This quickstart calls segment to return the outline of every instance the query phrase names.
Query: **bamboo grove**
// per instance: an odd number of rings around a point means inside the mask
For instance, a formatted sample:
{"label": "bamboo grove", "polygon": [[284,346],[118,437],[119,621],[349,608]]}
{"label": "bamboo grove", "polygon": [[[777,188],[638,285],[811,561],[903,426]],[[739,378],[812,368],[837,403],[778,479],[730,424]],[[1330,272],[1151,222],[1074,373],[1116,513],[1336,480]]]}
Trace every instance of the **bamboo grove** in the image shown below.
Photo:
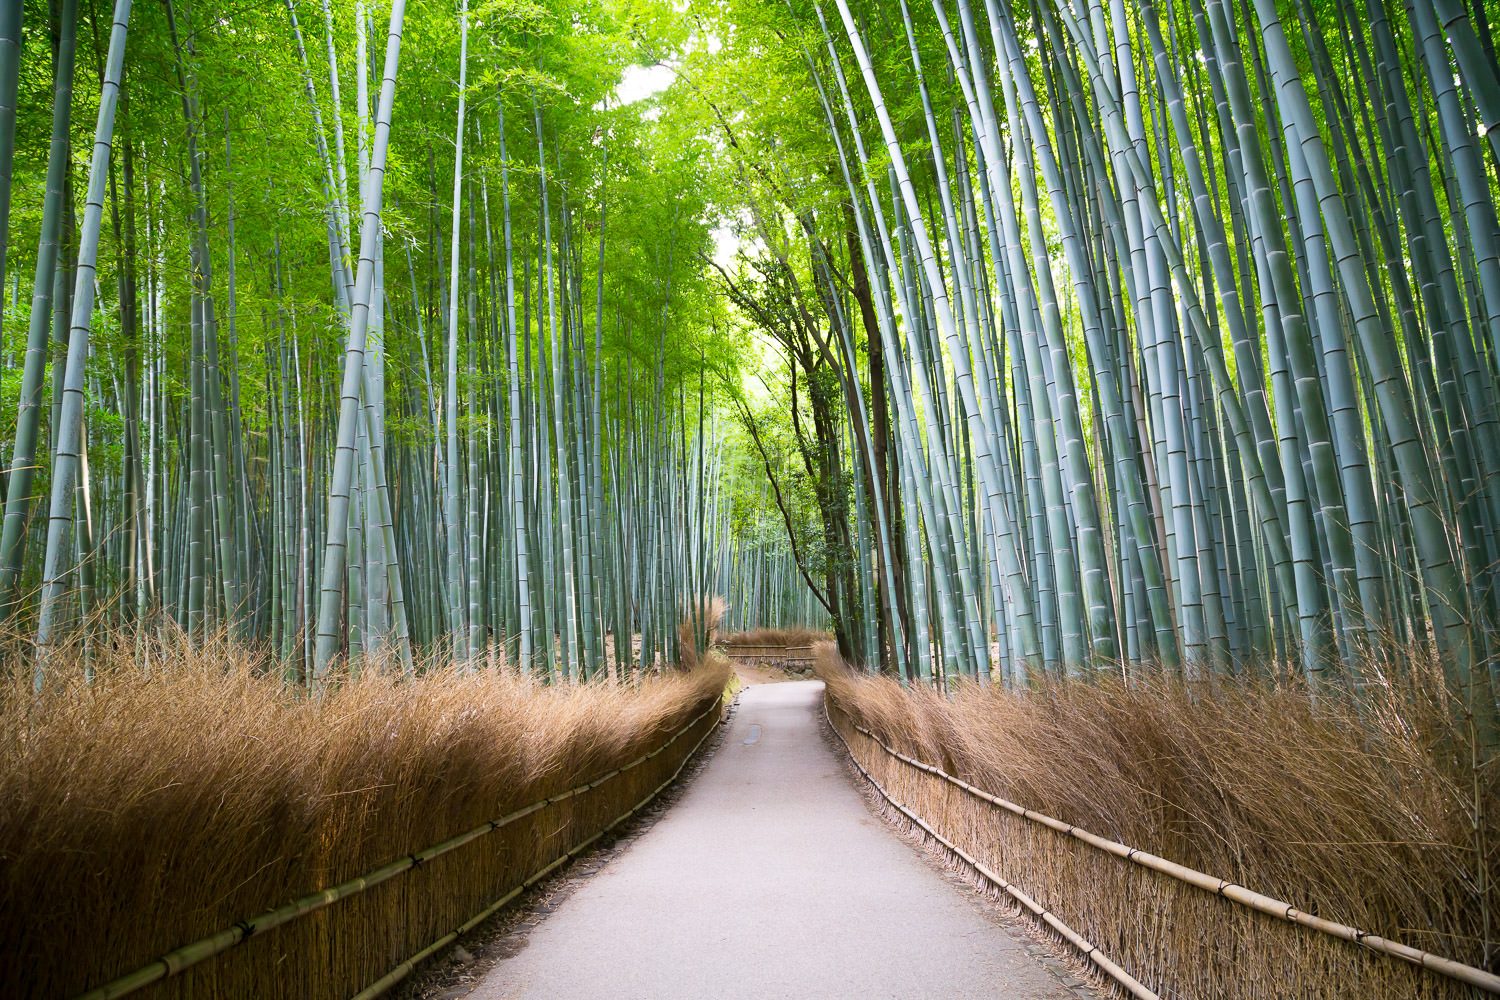
{"label": "bamboo grove", "polygon": [[218,11],[206,5],[54,2],[4,5],[0,35],[0,160],[4,226],[5,502],[0,552],[0,613],[16,635],[35,636],[35,684],[47,683],[50,649],[172,625],[192,641],[221,632],[265,648],[291,682],[317,686],[336,661],[410,671],[432,654],[578,679],[647,669],[679,659],[679,621],[702,617],[728,551],[723,455],[703,356],[732,372],[735,354],[694,319],[711,304],[695,263],[708,239],[691,150],[653,148],[650,118],[612,98],[631,47],[608,9],[289,2]]}
{"label": "bamboo grove", "polygon": [[[1124,664],[1192,679],[1295,664],[1313,687],[1371,684],[1399,649],[1435,649],[1465,709],[1492,734],[1497,676],[1500,294],[1496,193],[1500,83],[1487,3],[1458,0],[1268,0],[1123,3],[797,0],[698,13],[730,41],[716,59],[741,67],[774,60],[789,83],[779,94],[746,94],[727,72],[700,87],[757,210],[758,267],[790,261],[808,290],[847,411],[844,469],[859,493],[858,589],[878,595],[879,639],[851,613],[838,623],[868,660],[920,677],[936,669],[1023,685],[1045,672],[1078,677]],[[794,103],[818,123],[786,137]]]}
{"label": "bamboo grove", "polygon": [[[1414,649],[1440,656],[1463,710],[1494,733],[1500,613],[1500,229],[1496,213],[1500,78],[1485,0],[1193,0],[1129,4],[764,0],[671,6],[265,3],[228,12],[57,1],[9,6],[0,29],[0,165],[5,171],[5,510],[0,532],[0,614],[36,639],[38,680],[55,642],[88,642],[100,625],[174,622],[191,636],[222,628],[269,646],[291,678],[314,681],[337,659],[412,665],[427,650],[582,675],[674,658],[678,622],[724,594],[736,626],[831,622],[844,655],[913,678],[971,675],[1013,685],[1124,668],[1193,679],[1293,669],[1316,690],[1358,689]],[[649,109],[613,98],[626,66],[665,63],[675,81]],[[762,393],[741,376],[749,332],[766,345]],[[715,250],[710,226],[727,216],[741,239],[730,260]]]}

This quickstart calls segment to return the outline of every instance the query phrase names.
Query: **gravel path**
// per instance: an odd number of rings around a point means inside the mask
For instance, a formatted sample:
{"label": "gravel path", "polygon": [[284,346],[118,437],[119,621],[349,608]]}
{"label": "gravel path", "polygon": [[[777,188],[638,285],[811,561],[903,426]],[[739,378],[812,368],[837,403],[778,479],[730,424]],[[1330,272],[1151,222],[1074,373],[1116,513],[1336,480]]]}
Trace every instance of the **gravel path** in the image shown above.
{"label": "gravel path", "polygon": [[992,905],[943,874],[871,812],[823,735],[821,681],[757,685],[745,690],[719,751],[680,799],[659,821],[537,924],[516,937],[470,995],[475,1000],[526,998],[569,1000],[706,998],[919,997],[1067,1000],[1095,996],[1013,921],[998,917]]}

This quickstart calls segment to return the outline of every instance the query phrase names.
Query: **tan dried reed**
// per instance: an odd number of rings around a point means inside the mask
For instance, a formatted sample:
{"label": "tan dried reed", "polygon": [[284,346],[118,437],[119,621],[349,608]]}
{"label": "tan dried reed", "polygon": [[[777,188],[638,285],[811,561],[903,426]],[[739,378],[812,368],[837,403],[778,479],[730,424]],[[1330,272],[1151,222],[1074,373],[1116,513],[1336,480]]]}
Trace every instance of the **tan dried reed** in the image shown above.
{"label": "tan dried reed", "polygon": [[724,635],[719,642],[725,647],[731,649],[738,646],[763,646],[806,647],[830,638],[827,632],[801,627],[787,628],[760,628]]}
{"label": "tan dried reed", "polygon": [[[252,652],[220,638],[195,654],[174,641],[153,649],[148,673],[138,670],[132,637],[94,643],[95,683],[86,686],[78,663],[55,663],[58,675],[77,677],[33,696],[26,676],[0,686],[0,993],[15,998],[64,998],[145,965],[171,949],[308,893],[333,885],[607,772],[655,748],[722,694],[728,665],[715,656],[700,670],[645,680],[640,686],[548,686],[502,672],[436,670],[406,681],[373,671],[341,680],[320,698],[289,692]],[[277,929],[136,995],[158,997],[251,996],[269,998],[343,997],[352,994],[614,820],[675,770],[697,735],[588,792],[547,807],[380,886]]]}
{"label": "tan dried reed", "polygon": [[711,650],[721,641],[719,630],[726,608],[723,597],[713,596],[705,599],[694,610],[690,608],[684,616],[684,620],[678,625],[678,654],[681,666],[689,670],[695,669],[698,663],[696,637],[700,635],[704,637],[705,647]]}

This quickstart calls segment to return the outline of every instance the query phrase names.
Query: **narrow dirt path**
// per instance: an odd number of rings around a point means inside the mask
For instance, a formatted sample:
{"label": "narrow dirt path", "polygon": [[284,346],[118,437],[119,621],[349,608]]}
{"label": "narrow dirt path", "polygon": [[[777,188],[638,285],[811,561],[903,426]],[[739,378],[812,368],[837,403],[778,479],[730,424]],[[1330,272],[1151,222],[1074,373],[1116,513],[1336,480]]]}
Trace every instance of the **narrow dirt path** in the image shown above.
{"label": "narrow dirt path", "polygon": [[718,753],[670,812],[527,934],[505,947],[510,956],[493,967],[470,996],[474,1000],[544,998],[548,1000],[863,997],[1012,998],[1016,1000],[1074,1000],[1095,995],[1065,973],[1017,926],[1008,924],[974,893],[951,882],[872,814],[822,734],[822,682],[794,682],[748,687]]}

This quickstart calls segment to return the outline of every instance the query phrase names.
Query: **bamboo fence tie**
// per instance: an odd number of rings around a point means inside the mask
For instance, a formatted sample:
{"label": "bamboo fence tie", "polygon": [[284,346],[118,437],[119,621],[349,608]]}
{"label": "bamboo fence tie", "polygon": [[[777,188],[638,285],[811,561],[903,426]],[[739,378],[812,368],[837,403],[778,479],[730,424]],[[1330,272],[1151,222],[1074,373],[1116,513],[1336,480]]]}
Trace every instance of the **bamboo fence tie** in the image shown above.
{"label": "bamboo fence tie", "polygon": [[1138,1000],[1160,1000],[1160,996],[1137,980],[1085,938],[1070,927],[1052,912],[1038,903],[1019,887],[1004,878],[941,834],[915,813],[893,798],[879,782],[862,765],[838,728],[832,722],[825,696],[825,718],[848,752],[850,760],[861,774],[889,804],[986,879],[1003,890],[1060,934],[1082,954],[1083,958],[1100,969]]}
{"label": "bamboo fence tie", "polygon": [[[722,695],[655,749],[595,780],[525,806],[419,852],[411,853],[331,888],[311,894],[183,946],[145,966],[77,996],[73,1000],[113,1000],[171,976],[226,951],[250,938],[375,886],[539,810],[595,788],[607,780],[632,769],[663,752],[710,714],[722,708]],[[592,837],[551,863],[449,936],[454,937],[468,930],[650,801],[676,777],[713,729],[709,729],[688,754],[671,776],[642,801]],[[381,981],[390,980],[379,993],[411,972],[409,967],[393,979],[389,978],[406,965],[414,966],[443,945],[440,941],[409,959]]]}
{"label": "bamboo fence tie", "polygon": [[[1274,917],[1327,934],[1400,959],[1496,995],[1500,995],[1500,977],[1476,967],[1298,910],[1295,906],[1224,879],[1219,878],[1095,834],[987,792],[926,763],[902,754],[850,718],[850,726],[882,748],[887,754],[915,768],[934,775],[968,793],[1027,820],[1033,821],[1104,851]],[[828,714],[828,703],[825,695],[825,714],[861,773],[866,773]]]}

